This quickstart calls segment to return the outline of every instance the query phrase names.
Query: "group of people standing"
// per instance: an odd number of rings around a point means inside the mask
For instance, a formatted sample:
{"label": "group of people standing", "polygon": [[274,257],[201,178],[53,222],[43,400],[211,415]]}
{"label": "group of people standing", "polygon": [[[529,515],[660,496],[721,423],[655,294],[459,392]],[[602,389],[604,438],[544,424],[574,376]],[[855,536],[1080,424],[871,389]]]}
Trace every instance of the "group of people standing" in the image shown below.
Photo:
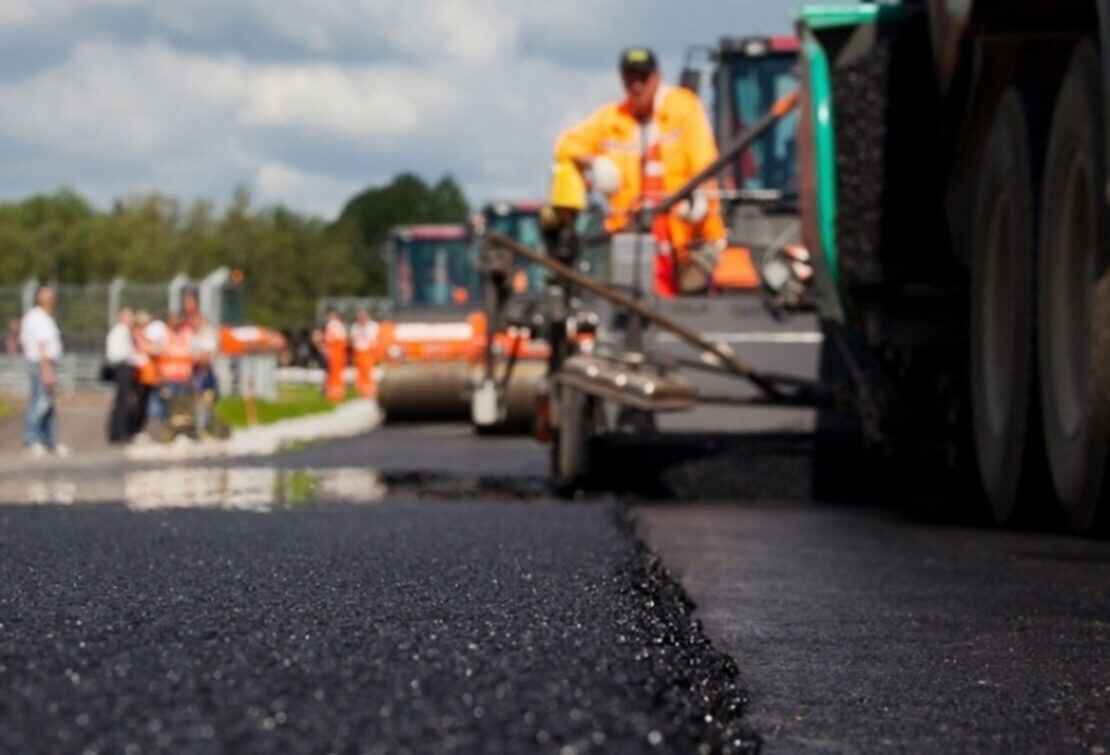
{"label": "group of people standing", "polygon": [[353,322],[348,329],[338,311],[332,309],[327,312],[325,326],[315,337],[317,350],[322,355],[326,373],[324,393],[327,400],[337,402],[343,400],[346,394],[345,371],[348,365],[348,353],[355,368],[355,388],[360,396],[368,398],[376,395],[374,368],[378,360],[376,352],[378,339],[379,324],[371,318],[368,309],[359,309]]}
{"label": "group of people standing", "polygon": [[167,420],[172,400],[183,397],[193,398],[195,431],[202,438],[211,430],[212,420],[211,408],[218,390],[213,364],[218,347],[217,331],[203,318],[195,291],[186,290],[182,310],[158,319],[143,311],[135,312],[126,306],[119,310],[116,323],[107,334],[105,346],[106,376],[114,383],[116,392],[108,423],[108,440],[112,443],[129,443],[141,435],[150,420]]}

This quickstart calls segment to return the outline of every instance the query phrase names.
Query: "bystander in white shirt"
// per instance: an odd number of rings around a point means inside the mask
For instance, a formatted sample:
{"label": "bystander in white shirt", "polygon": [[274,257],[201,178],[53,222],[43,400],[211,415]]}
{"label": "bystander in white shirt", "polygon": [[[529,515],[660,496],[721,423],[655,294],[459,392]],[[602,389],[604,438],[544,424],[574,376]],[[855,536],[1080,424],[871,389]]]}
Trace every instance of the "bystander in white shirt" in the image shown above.
{"label": "bystander in white shirt", "polygon": [[118,321],[109,331],[106,338],[105,355],[106,361],[112,365],[118,365],[134,362],[135,348],[131,327],[124,323]]}
{"label": "bystander in white shirt", "polygon": [[44,357],[51,361],[57,361],[62,355],[63,350],[60,332],[52,316],[40,306],[35,306],[25,314],[22,319],[20,332],[20,343],[24,354],[28,361],[37,363]]}

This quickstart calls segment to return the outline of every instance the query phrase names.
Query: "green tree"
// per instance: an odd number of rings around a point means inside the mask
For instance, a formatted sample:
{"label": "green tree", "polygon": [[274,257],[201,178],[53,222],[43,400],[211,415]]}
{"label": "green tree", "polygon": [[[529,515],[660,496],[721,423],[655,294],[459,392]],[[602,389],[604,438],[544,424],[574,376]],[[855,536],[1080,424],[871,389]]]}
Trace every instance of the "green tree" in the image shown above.
{"label": "green tree", "polygon": [[119,276],[137,283],[164,283],[181,272],[196,279],[221,266],[240,269],[244,275],[247,319],[276,327],[306,323],[314,317],[316,299],[325,296],[383,294],[387,284],[382,249],[392,227],[405,224],[466,221],[469,209],[463,192],[449,175],[431,186],[411,173],[401,173],[385,186],[368,188],[350,199],[335,223],[303,217],[281,206],[255,207],[246,188],[236,187],[226,209],[219,213],[210,201],[198,201],[185,208],[177,199],[155,192],[117,200],[107,212],[98,211],[74,190],[66,188],[13,203],[0,203],[0,285],[21,284],[32,277],[68,284],[106,283]]}
{"label": "green tree", "polygon": [[466,222],[469,212],[468,205],[462,192],[451,177],[444,177],[433,187],[429,187],[422,179],[410,173],[402,173],[385,187],[368,189],[352,198],[346,205],[332,229],[333,233],[350,246],[355,255],[354,263],[360,272],[366,291],[373,294],[383,294],[386,288],[385,262],[382,253],[383,246],[388,239],[390,229],[398,225],[443,222]]}

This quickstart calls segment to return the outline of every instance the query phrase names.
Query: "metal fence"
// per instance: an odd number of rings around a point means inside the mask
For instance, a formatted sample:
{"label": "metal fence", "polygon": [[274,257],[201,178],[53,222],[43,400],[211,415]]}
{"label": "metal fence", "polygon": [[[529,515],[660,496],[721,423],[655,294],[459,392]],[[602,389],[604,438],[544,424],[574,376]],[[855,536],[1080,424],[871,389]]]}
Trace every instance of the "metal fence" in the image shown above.
{"label": "metal fence", "polygon": [[82,353],[99,352],[103,350],[104,341],[111,319],[109,305],[109,284],[93,284],[81,285],[61,284],[56,287],[56,308],[54,318],[62,335],[67,351]]}
{"label": "metal fence", "polygon": [[[161,316],[172,310],[175,302],[180,302],[182,287],[191,282],[186,276],[180,275],[169,281],[158,283],[139,283],[118,278],[109,283],[55,285],[57,307],[54,316],[62,335],[65,353],[58,370],[59,390],[65,393],[89,390],[111,390],[111,386],[99,381],[99,369],[102,362],[106,335],[115,321],[116,312],[123,306]],[[261,399],[275,399],[277,392],[277,356],[273,354],[253,354],[240,358],[219,358],[215,365],[223,394],[238,395],[248,392]],[[32,279],[21,285],[0,286],[0,319],[6,329],[18,326],[18,320],[31,306],[40,281]],[[28,388],[27,368],[23,357],[6,347],[0,355],[0,393],[26,394]],[[342,298],[328,301],[353,317],[358,308],[365,307],[377,314],[385,300],[370,298]],[[227,274],[222,268],[208,277],[219,283],[219,274]],[[318,309],[330,305],[318,303]]]}
{"label": "metal fence", "polygon": [[[102,361],[100,355],[86,354],[65,354],[58,363],[57,376],[57,390],[64,394],[70,394],[80,391],[113,391],[113,385],[100,381],[99,374]],[[29,391],[29,381],[27,363],[22,355],[6,355],[0,355],[0,394],[26,396]]]}
{"label": "metal fence", "polygon": [[23,286],[16,286],[8,285],[6,286],[0,286],[0,316],[6,328],[13,319],[20,318],[24,310],[22,298]]}
{"label": "metal fence", "polygon": [[353,321],[359,309],[366,309],[374,319],[380,319],[388,312],[389,304],[389,297],[321,297],[316,300],[316,323],[323,323],[329,310],[334,309],[346,321]]}
{"label": "metal fence", "polygon": [[[109,283],[73,284],[54,284],[56,295],[56,309],[54,316],[62,335],[66,351],[76,353],[99,353],[103,350],[105,337],[115,320],[115,314],[122,305],[137,310],[145,310],[155,314],[168,311],[171,294],[171,283],[138,283],[118,278]],[[33,305],[34,294],[41,283],[32,278],[23,284],[0,286],[0,317],[7,329]]]}
{"label": "metal fence", "polygon": [[120,307],[126,306],[137,312],[144,311],[156,316],[163,314],[168,311],[171,293],[170,289],[171,283],[138,283],[117,277],[109,286],[109,313],[116,313]]}
{"label": "metal fence", "polygon": [[276,401],[278,392],[278,362],[276,354],[247,354],[232,358],[220,357],[215,360],[213,366],[220,392],[225,395],[249,396],[266,401]]}

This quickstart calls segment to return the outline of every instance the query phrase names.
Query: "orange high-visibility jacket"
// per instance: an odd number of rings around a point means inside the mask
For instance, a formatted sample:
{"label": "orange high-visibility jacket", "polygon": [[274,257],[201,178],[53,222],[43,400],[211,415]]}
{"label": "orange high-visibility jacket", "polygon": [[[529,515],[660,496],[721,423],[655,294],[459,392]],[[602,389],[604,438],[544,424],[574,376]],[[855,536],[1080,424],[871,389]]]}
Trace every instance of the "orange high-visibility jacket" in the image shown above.
{"label": "orange high-visibility jacket", "polygon": [[165,333],[164,347],[158,359],[158,370],[161,381],[169,383],[186,383],[192,378],[194,362],[192,351],[193,334],[190,328],[184,327],[177,331],[170,329]]}
{"label": "orange high-visibility jacket", "polygon": [[[621,173],[622,185],[609,199],[610,215],[606,222],[607,230],[616,231],[627,227],[631,219],[626,213],[638,206],[642,190],[641,172],[645,148],[640,125],[624,101],[604,105],[584,122],[563,132],[556,141],[555,160],[563,160],[606,155],[614,161]],[[673,193],[690,178],[717,158],[718,152],[711,128],[700,100],[690,90],[661,85],[656,96],[653,117],[653,144],[657,144],[662,166],[662,186],[665,194]],[[686,225],[676,236],[714,242],[725,239],[725,230],[715,192],[716,183],[708,180],[701,188],[710,195],[710,210],[705,219],[691,227],[672,214],[670,223]],[[656,203],[665,197],[644,196],[647,204]]]}

